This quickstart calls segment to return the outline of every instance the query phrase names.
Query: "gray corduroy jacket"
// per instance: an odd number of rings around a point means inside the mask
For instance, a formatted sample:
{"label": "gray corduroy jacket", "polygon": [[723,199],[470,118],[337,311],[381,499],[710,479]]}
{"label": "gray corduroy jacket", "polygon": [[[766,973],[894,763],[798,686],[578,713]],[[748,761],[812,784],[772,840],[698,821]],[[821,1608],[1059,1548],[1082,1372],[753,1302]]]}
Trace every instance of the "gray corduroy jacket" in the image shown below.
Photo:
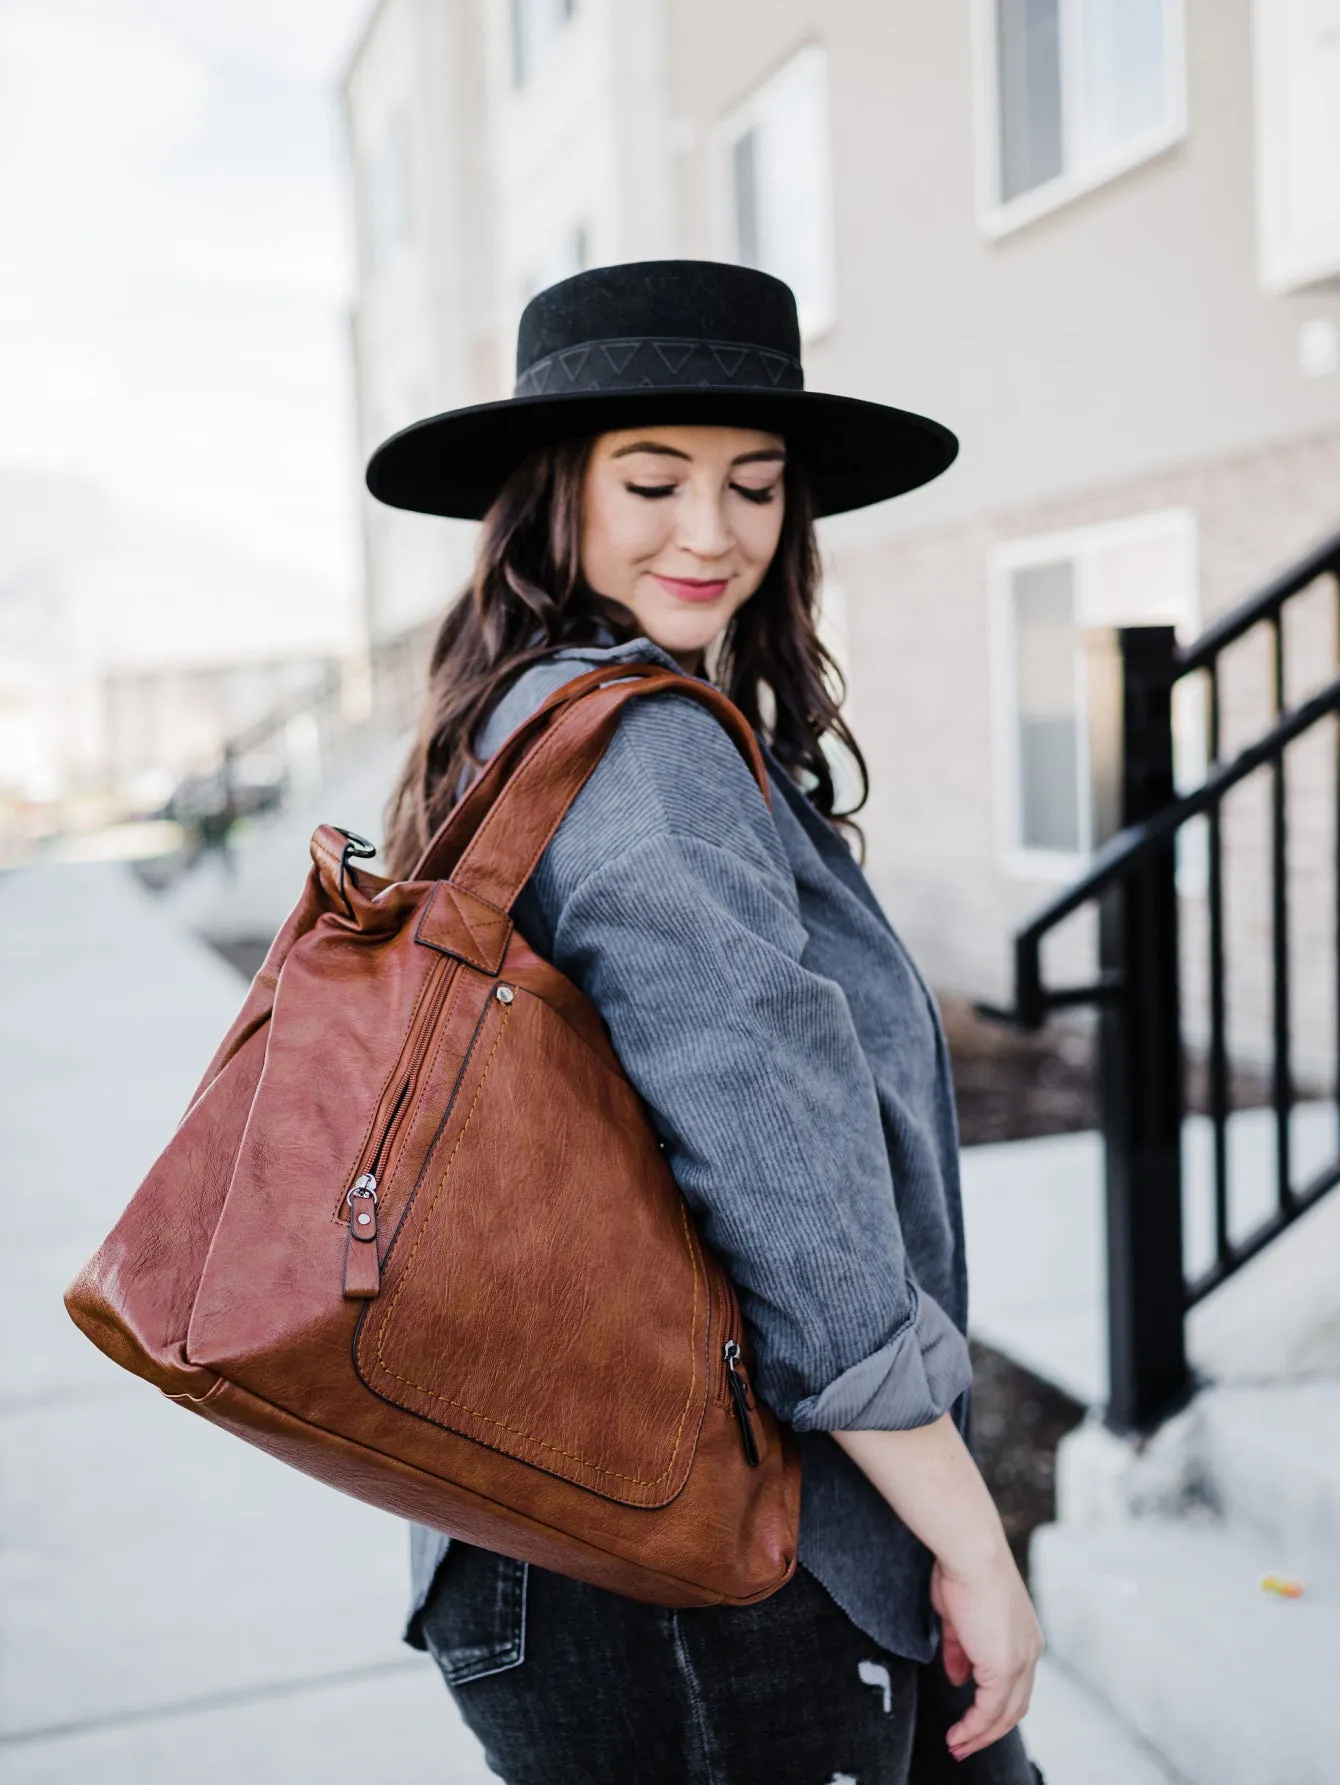
{"label": "gray corduroy jacket", "polygon": [[[830,1437],[835,1428],[903,1429],[929,1423],[951,1407],[962,1421],[970,1375],[956,1129],[947,1051],[933,1001],[846,846],[770,757],[771,810],[725,731],[698,705],[668,694],[629,704],[606,756],[565,817],[516,908],[518,926],[600,1009],[626,1073],[648,1104],[678,1184],[736,1285],[755,1345],[759,1391],[798,1435],[803,1465],[800,1559],[860,1628],[886,1650],[926,1661],[937,1641],[928,1596],[929,1556]],[[561,651],[530,669],[497,705],[477,743],[486,756],[558,686],[589,668],[626,661],[674,661],[644,638],[621,646]],[[449,1539],[416,1527],[409,1640]]]}

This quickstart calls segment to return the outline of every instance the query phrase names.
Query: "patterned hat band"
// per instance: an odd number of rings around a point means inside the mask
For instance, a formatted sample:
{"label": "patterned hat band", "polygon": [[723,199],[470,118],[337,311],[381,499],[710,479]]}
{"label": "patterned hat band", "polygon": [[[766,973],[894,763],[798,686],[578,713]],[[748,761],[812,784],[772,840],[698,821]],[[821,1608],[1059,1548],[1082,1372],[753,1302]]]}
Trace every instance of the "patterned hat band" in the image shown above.
{"label": "patterned hat band", "polygon": [[798,358],[752,345],[706,340],[643,336],[595,341],[564,348],[531,363],[516,379],[514,398],[587,393],[679,388],[804,390],[803,370]]}

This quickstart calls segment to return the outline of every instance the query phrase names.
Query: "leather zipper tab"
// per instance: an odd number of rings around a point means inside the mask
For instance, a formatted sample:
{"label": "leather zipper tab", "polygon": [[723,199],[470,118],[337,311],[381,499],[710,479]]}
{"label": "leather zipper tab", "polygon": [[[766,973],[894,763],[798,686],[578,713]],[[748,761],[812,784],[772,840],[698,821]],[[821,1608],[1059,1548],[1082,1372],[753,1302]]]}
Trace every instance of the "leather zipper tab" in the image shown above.
{"label": "leather zipper tab", "polygon": [[373,1299],[379,1294],[380,1273],[377,1243],[377,1199],[376,1178],[370,1173],[364,1173],[346,1195],[350,1213],[346,1254],[344,1294],[349,1299]]}
{"label": "leather zipper tab", "polygon": [[740,1365],[741,1348],[737,1341],[732,1339],[725,1342],[723,1353],[727,1368],[727,1381],[734,1409],[740,1428],[745,1456],[750,1467],[757,1467],[761,1460],[751,1418],[752,1398],[747,1376]]}

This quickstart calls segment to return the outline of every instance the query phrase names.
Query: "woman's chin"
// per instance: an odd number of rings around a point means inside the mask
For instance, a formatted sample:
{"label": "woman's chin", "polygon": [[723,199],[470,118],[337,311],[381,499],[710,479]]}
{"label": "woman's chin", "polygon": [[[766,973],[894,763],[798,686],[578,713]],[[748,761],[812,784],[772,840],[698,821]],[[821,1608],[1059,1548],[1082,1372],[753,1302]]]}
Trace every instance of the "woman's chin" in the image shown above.
{"label": "woman's chin", "polygon": [[721,632],[728,616],[716,612],[714,603],[710,611],[673,611],[638,615],[644,633],[652,642],[671,654],[680,657],[704,652]]}

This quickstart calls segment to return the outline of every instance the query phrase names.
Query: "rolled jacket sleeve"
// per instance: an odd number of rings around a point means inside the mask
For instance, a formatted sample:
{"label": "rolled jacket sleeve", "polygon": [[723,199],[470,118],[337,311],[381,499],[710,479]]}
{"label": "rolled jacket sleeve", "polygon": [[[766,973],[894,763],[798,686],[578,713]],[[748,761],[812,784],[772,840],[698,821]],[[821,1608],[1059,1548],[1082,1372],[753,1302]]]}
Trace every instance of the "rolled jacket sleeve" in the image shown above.
{"label": "rolled jacket sleeve", "polygon": [[970,1371],[964,1336],[912,1276],[899,1219],[898,1193],[875,1085],[842,986],[808,967],[797,889],[773,820],[744,762],[711,716],[681,697],[659,696],[629,706],[606,756],[560,826],[517,910],[523,929],[597,1005],[628,1076],[650,1109],[672,1169],[706,1239],[735,1282],[755,1344],[759,1390],[799,1430],[915,1427],[937,1419],[968,1386]]}

